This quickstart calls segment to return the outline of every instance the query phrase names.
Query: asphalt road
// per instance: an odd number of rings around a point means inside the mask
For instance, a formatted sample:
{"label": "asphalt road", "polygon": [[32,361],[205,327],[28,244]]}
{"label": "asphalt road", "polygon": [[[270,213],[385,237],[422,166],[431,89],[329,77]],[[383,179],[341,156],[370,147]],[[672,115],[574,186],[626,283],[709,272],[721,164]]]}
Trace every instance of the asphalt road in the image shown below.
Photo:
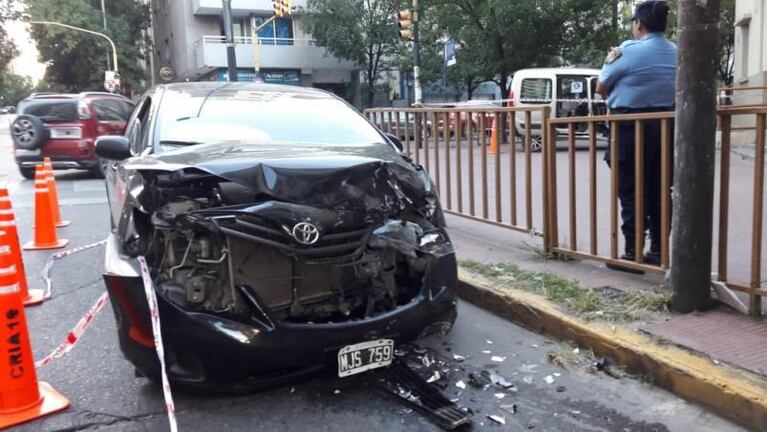
{"label": "asphalt road", "polygon": [[[447,396],[475,412],[472,426],[463,430],[652,431],[731,431],[740,429],[698,407],[635,379],[588,371],[585,350],[579,351],[584,365],[555,366],[546,359],[549,352],[572,352],[573,347],[557,344],[465,303],[460,304],[457,324],[449,335],[420,342],[447,372],[440,381]],[[373,374],[341,379],[328,374],[297,385],[247,396],[231,397],[174,393],[180,431],[232,430],[349,431],[420,431],[439,430],[431,422],[380,390]],[[113,315],[108,304],[71,353],[38,370],[39,376],[65,394],[73,404],[67,411],[11,429],[19,431],[107,430],[130,431],[162,431],[168,428],[161,391],[143,378],[135,378],[132,366],[122,358],[118,348]],[[101,276],[103,247],[99,247],[57,261],[53,269],[54,297],[41,306],[26,308],[35,357],[40,359],[56,346],[104,290]],[[59,236],[70,239],[72,248],[103,239],[108,230],[107,208],[102,181],[74,171],[56,174],[63,216],[73,222],[70,227],[59,229]],[[33,211],[32,182],[23,180],[14,166],[5,119],[0,118],[0,181],[8,182],[23,242],[31,237]],[[469,384],[469,374],[489,370],[508,378],[515,387],[479,389]],[[41,288],[40,271],[51,252],[24,253],[31,288]],[[507,422],[501,426],[488,418],[489,414],[501,417]],[[467,358],[462,363],[453,359],[454,353]],[[459,380],[466,384],[465,390],[455,386]],[[500,356],[504,361],[493,361],[491,356]]]}

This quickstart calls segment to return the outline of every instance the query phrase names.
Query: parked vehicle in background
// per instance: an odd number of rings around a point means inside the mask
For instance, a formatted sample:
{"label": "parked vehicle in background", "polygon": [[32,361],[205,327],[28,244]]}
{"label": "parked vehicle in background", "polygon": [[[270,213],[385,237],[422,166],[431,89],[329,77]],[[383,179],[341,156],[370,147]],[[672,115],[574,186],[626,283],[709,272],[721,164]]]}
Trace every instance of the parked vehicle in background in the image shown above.
{"label": "parked vehicle in background", "polygon": [[14,114],[16,112],[16,108],[12,106],[8,106],[0,108],[0,115]]}
{"label": "parked vehicle in background", "polygon": [[[396,136],[401,139],[415,140],[415,113],[400,112],[392,115],[390,120],[389,114],[379,113],[375,113],[374,122],[382,132]],[[431,136],[432,126],[432,121],[427,118],[425,132],[425,136]],[[398,118],[399,120],[399,131],[398,128]]]}
{"label": "parked vehicle in background", "polygon": [[[508,97],[511,101],[508,106],[524,107],[546,105],[551,106],[551,117],[565,117],[599,115],[606,115],[606,104],[596,92],[596,86],[600,70],[596,69],[572,68],[532,68],[518,70],[513,76],[510,93]],[[541,115],[537,113],[532,113],[530,126],[533,137],[531,149],[538,152],[541,148]],[[515,126],[517,134],[523,134],[525,129],[524,114],[518,112],[515,116]],[[587,123],[581,123],[576,126],[576,133],[582,134],[587,132]],[[600,133],[606,133],[606,125],[600,125]],[[561,129],[557,133],[565,133],[567,130]]]}
{"label": "parked vehicle in background", "polygon": [[18,115],[10,126],[15,159],[23,178],[33,179],[35,165],[41,163],[45,157],[51,157],[53,169],[87,169],[99,176],[103,176],[106,162],[98,158],[93,150],[97,136],[122,134],[134,105],[129,99],[116,94],[97,92],[88,92],[75,94],[39,93],[30,95],[18,104]]}

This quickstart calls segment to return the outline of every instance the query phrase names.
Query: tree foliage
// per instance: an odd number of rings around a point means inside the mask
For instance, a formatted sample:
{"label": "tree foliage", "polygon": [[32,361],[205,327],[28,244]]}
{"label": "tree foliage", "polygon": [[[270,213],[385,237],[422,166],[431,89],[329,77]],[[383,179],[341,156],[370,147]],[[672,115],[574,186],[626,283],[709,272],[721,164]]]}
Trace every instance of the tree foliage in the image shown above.
{"label": "tree foliage", "polygon": [[383,71],[390,69],[397,64],[398,53],[400,45],[397,25],[393,17],[400,5],[399,0],[308,0],[306,8],[301,11],[304,15],[304,27],[320,45],[326,48],[329,53],[340,59],[349,60],[362,69],[367,97],[367,106],[372,106],[376,90],[376,83]]}
{"label": "tree foliage", "polygon": [[[75,26],[107,34],[116,43],[119,68],[123,84],[135,88],[140,88],[145,76],[145,72],[139,63],[148,45],[143,33],[149,26],[149,7],[138,0],[110,0],[107,4],[107,31],[103,29],[102,15],[99,0],[25,0],[27,11],[34,20],[53,21]],[[52,88],[67,91],[101,90],[107,63],[108,41],[97,36],[56,26],[46,25],[32,25],[31,33],[37,44],[40,55],[40,60],[48,64],[44,79]]]}

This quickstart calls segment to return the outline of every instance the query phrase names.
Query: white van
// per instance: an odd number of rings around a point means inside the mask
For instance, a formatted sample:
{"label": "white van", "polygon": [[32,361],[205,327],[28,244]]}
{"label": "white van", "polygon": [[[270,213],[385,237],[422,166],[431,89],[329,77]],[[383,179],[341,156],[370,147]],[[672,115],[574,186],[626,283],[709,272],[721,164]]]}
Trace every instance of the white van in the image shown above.
{"label": "white van", "polygon": [[[552,117],[563,117],[597,115],[602,115],[606,113],[606,106],[600,95],[596,94],[596,86],[600,70],[583,68],[532,68],[518,70],[513,76],[509,98],[509,106],[524,107],[529,106],[550,105]],[[540,114],[533,113],[531,117],[531,129],[533,137],[532,150],[536,151],[540,150],[541,120]],[[523,135],[525,128],[524,119],[524,113],[518,112],[515,117],[516,132]],[[587,132],[587,124],[583,123],[576,125],[576,133],[582,134]],[[558,129],[558,133],[566,133],[567,129]],[[605,133],[604,125],[600,125],[600,132]]]}

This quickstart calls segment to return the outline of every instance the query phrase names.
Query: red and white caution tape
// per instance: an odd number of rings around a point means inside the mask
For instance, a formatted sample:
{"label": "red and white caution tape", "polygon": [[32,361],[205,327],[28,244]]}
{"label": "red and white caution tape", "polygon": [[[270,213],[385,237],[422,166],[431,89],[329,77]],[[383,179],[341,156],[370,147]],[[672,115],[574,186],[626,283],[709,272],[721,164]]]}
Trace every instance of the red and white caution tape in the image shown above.
{"label": "red and white caution tape", "polygon": [[169,422],[171,432],[178,432],[175,414],[175,408],[172,395],[166,370],[164,348],[162,340],[159,311],[157,300],[152,281],[147,264],[143,256],[139,256],[137,259],[139,263],[145,292],[149,308],[155,347],[160,364],[162,382],[162,386]]}
{"label": "red and white caution tape", "polygon": [[46,285],[44,293],[43,300],[48,300],[52,295],[52,281],[50,277],[50,272],[53,266],[53,264],[56,260],[84,251],[99,246],[106,243],[106,239],[98,242],[59,252],[52,254],[48,259],[42,271],[42,278]]}
{"label": "red and white caution tape", "polygon": [[99,297],[94,305],[90,309],[85,316],[82,317],[71,331],[67,335],[64,341],[52,352],[44,358],[35,362],[35,367],[39,367],[46,365],[54,360],[67,354],[77,343],[85,331],[90,325],[95,317],[103,308],[107,302],[108,298],[108,293],[104,292]]}

